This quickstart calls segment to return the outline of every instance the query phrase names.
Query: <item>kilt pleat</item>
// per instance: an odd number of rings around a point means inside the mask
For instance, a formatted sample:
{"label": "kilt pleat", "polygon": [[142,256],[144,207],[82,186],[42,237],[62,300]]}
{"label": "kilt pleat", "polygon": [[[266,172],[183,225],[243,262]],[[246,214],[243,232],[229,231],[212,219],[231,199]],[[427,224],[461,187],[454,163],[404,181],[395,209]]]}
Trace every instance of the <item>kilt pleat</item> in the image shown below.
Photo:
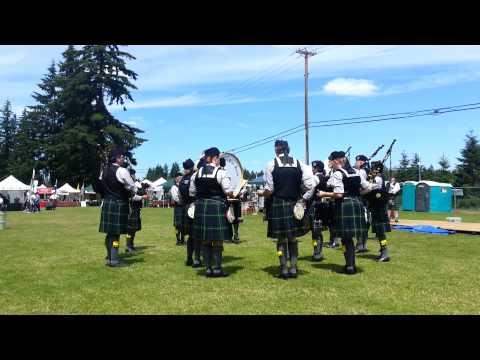
{"label": "kilt pleat", "polygon": [[297,201],[278,198],[274,196],[268,214],[268,218],[267,237],[276,239],[283,238],[301,237],[308,233],[310,229],[310,222],[308,214],[307,212],[302,220],[297,220],[294,216],[293,209]]}
{"label": "kilt pleat", "polygon": [[227,204],[223,201],[212,199],[198,199],[195,204],[195,213],[193,221],[193,235],[195,239],[203,243],[216,242],[222,242],[231,239],[233,234],[231,225],[226,218]]}
{"label": "kilt pleat", "polygon": [[371,215],[372,221],[371,219],[372,231],[373,233],[382,232],[391,232],[391,228],[387,210],[387,203],[383,202],[379,202],[371,205]]}
{"label": "kilt pleat", "polygon": [[344,198],[341,200],[337,200],[335,204],[335,224],[334,228],[336,237],[348,237],[357,238],[366,232],[367,226],[364,207],[361,201],[357,198]]}
{"label": "kilt pleat", "polygon": [[190,204],[187,205],[183,207],[182,220],[182,233],[186,235],[192,236],[193,224],[193,219],[191,219],[188,215],[188,209]]}
{"label": "kilt pleat", "polygon": [[141,229],[141,209],[130,206],[130,212],[128,218],[127,227],[127,231],[129,232],[133,232],[140,231]]}
{"label": "kilt pleat", "polygon": [[183,220],[184,214],[184,207],[182,206],[176,206],[175,205],[174,210],[173,224],[175,228],[179,228],[182,229]]}
{"label": "kilt pleat", "polygon": [[117,235],[127,233],[127,225],[129,213],[129,203],[119,200],[108,199],[104,199],[101,211],[101,215],[99,228],[99,232]]}

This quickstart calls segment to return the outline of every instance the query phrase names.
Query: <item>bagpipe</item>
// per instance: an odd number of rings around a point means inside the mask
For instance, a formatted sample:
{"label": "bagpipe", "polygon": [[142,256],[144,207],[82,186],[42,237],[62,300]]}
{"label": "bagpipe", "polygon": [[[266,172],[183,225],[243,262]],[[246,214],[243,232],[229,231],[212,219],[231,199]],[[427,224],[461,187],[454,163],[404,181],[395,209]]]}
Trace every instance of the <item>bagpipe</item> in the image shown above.
{"label": "bagpipe", "polygon": [[[384,165],[385,163],[391,155],[392,150],[395,143],[397,139],[394,139],[385,153],[384,158],[380,161],[375,161],[370,164],[370,169],[367,178],[370,183],[375,183],[375,179],[378,175],[383,173]],[[386,188],[385,187],[385,183],[382,176],[382,186],[380,189],[376,189],[368,193],[366,197],[369,202],[373,204],[381,204],[385,203],[389,200],[389,196]],[[383,144],[374,154],[371,158],[373,158],[383,146]]]}

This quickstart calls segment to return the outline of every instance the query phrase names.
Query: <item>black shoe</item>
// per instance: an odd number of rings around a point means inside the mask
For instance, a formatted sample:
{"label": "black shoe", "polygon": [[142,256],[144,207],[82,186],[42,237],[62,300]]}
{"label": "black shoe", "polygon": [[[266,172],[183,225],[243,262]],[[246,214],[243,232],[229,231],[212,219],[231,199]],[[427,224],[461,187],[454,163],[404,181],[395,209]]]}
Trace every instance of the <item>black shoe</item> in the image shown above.
{"label": "black shoe", "polygon": [[193,260],[191,259],[187,259],[186,263],[184,264],[187,266],[192,266],[193,264]]}
{"label": "black shoe", "polygon": [[212,277],[225,277],[229,276],[229,273],[224,271],[223,269],[214,269],[213,272]]}
{"label": "black shoe", "polygon": [[390,261],[390,257],[388,256],[386,256],[380,255],[377,259],[378,262],[388,262]]}
{"label": "black shoe", "polygon": [[191,264],[192,268],[199,268],[203,266],[201,262],[199,261],[194,261],[192,265]]}
{"label": "black shoe", "polygon": [[136,249],[134,248],[128,248],[128,246],[125,250],[125,253],[129,253],[132,254],[136,252]]}
{"label": "black shoe", "polygon": [[288,278],[296,278],[298,277],[297,268],[295,267],[291,267],[293,268],[290,268],[288,276],[290,277]]}
{"label": "black shoe", "polygon": [[182,242],[178,241],[176,243],[177,246],[181,246],[184,244]]}
{"label": "black shoe", "polygon": [[206,277],[211,277],[213,276],[213,272],[211,268],[207,268],[205,273]]}
{"label": "black shoe", "polygon": [[325,259],[323,255],[321,254],[314,254],[312,257],[312,261],[315,262],[319,262],[324,260]]}
{"label": "black shoe", "polygon": [[357,272],[356,268],[354,267],[356,266],[345,266],[344,270],[345,274],[350,275],[356,274]]}

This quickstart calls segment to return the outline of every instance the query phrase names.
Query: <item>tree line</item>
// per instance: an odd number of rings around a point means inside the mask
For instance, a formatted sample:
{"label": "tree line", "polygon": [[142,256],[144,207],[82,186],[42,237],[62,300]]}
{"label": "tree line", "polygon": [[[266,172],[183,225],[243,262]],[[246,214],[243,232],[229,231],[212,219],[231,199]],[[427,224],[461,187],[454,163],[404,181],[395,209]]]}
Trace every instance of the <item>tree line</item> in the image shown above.
{"label": "tree line", "polygon": [[146,140],[138,136],[143,131],[122,122],[110,113],[106,106],[115,105],[125,108],[126,101],[133,101],[130,91],[137,88],[133,83],[138,75],[127,67],[126,62],[136,58],[130,54],[123,51],[116,45],[87,45],[78,49],[71,45],[64,51],[60,63],[52,62],[38,85],[38,90],[33,93],[34,105],[26,107],[18,117],[12,110],[12,104],[7,99],[0,111],[0,179],[12,173],[23,182],[30,183],[33,168],[41,182],[50,185],[56,183],[91,183],[94,177],[98,176],[101,166],[110,150],[115,147],[121,147],[126,151],[128,159],[133,165],[137,164],[132,151]]}

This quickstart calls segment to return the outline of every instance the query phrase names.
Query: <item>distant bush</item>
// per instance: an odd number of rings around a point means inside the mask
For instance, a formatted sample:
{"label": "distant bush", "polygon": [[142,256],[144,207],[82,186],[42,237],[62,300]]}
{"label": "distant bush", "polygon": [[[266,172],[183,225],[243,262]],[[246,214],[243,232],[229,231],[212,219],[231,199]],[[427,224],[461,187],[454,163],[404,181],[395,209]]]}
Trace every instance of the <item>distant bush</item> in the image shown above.
{"label": "distant bush", "polygon": [[480,209],[480,197],[471,197],[467,198],[460,199],[459,198],[457,207],[459,208],[468,209]]}

